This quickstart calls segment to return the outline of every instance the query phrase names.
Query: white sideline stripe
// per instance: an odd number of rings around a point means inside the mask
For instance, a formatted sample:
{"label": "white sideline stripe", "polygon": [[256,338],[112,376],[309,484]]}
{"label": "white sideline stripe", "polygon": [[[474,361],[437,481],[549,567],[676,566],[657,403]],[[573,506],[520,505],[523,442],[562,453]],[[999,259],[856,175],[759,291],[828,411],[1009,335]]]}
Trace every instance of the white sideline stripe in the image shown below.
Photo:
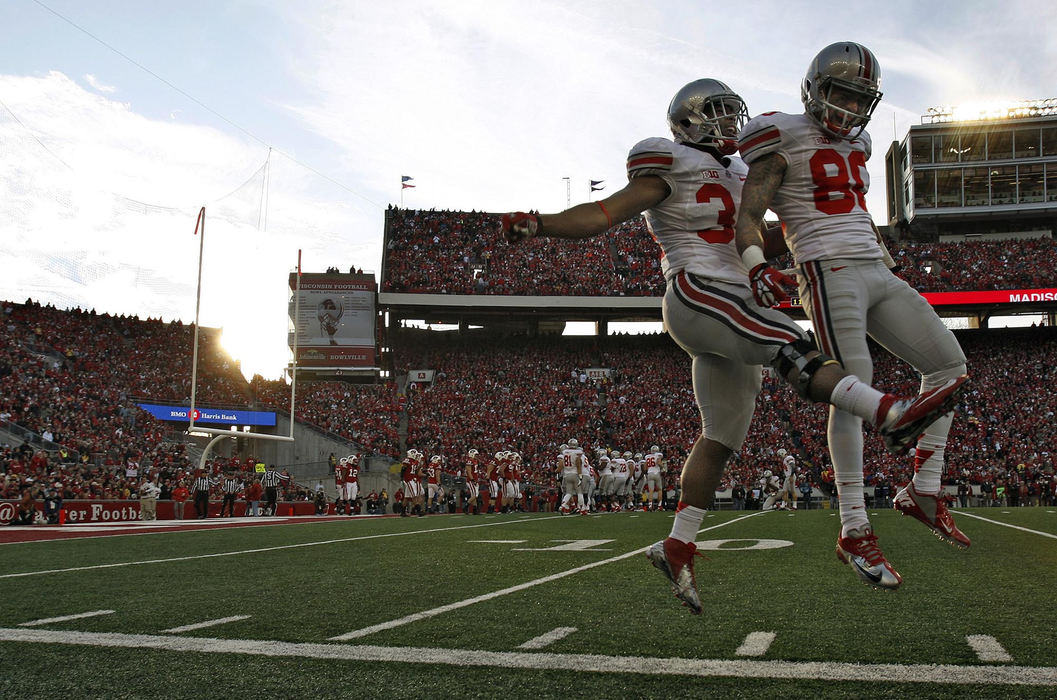
{"label": "white sideline stripe", "polygon": [[223,624],[230,622],[238,621],[250,618],[250,615],[237,615],[228,617],[205,621],[202,622],[161,630],[165,633],[178,633],[206,628]]}
{"label": "white sideline stripe", "polygon": [[[13,578],[91,570],[150,564],[167,563],[259,553],[324,545],[391,537],[396,537],[464,529],[496,526],[521,523],[520,519],[499,522],[400,532],[361,536],[270,547],[208,554],[96,565],[6,574],[0,575],[0,579]],[[537,519],[540,520],[557,519],[562,516],[551,516]]]}
{"label": "white sideline stripe", "polygon": [[265,640],[246,640],[0,628],[0,642],[17,642],[127,648],[145,648],[184,652],[241,654],[274,657],[295,657],[352,661],[409,663],[469,667],[490,667],[510,669],[560,670],[664,676],[683,676],[845,681],[860,684],[875,682],[930,683],[961,685],[1010,685],[1057,686],[1057,667],[1040,667],[1000,665],[862,664],[835,662],[802,662],[640,657],[530,652],[501,652],[444,648],[427,648],[280,642]]}
{"label": "white sideline stripe", "polygon": [[1000,643],[993,636],[985,635],[968,635],[966,638],[969,644],[976,654],[980,661],[987,662],[1011,662],[1013,659]]}
{"label": "white sideline stripe", "polygon": [[29,627],[67,621],[115,613],[115,610],[98,610],[83,613],[57,617],[40,619],[22,623],[19,624],[23,627]]}
{"label": "white sideline stripe", "polygon": [[776,636],[775,632],[751,632],[745,639],[741,645],[735,652],[735,656],[762,656],[766,653]]}
{"label": "white sideline stripe", "polygon": [[534,650],[543,648],[553,643],[562,639],[572,633],[577,631],[577,628],[567,627],[559,627],[549,632],[534,638],[520,645],[518,648]]}
{"label": "white sideline stripe", "polygon": [[1057,539],[1057,535],[1049,533],[1030,529],[990,519],[963,511],[957,511],[959,517],[968,517],[1009,528],[1053,539]]}
{"label": "white sideline stripe", "polygon": [[[640,548],[624,554],[571,569],[496,591],[424,611],[329,638],[330,641],[343,641],[361,637],[439,615],[448,612],[547,583],[594,568],[642,554],[646,548]],[[753,513],[699,531],[698,533],[728,525],[760,513]]]}

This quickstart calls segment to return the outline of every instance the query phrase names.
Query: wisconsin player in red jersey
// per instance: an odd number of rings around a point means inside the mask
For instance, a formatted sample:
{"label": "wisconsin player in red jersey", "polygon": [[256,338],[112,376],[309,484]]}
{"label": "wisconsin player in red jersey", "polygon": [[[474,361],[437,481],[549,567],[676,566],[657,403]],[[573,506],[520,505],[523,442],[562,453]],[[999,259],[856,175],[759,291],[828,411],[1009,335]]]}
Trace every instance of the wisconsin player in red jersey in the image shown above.
{"label": "wisconsin player in red jersey", "polygon": [[[820,348],[866,382],[872,379],[873,367],[867,335],[921,372],[921,395],[961,392],[966,381],[966,359],[957,341],[922,296],[891,271],[895,266],[865,205],[870,178],[866,167],[873,145],[865,128],[881,98],[879,64],[870,49],[850,41],[828,45],[812,60],[801,86],[804,114],[765,113],[747,124],[740,135],[739,148],[749,167],[736,229],[737,246],[760,305],[770,306],[787,296],[763,252],[762,221],[768,208],[778,214],[785,228],[785,239],[797,265],[800,300],[814,327]],[[882,554],[866,513],[863,489],[862,417],[841,404],[831,408],[828,429],[829,447],[835,469],[842,526],[836,552],[866,584],[887,589],[897,588],[903,579]],[[939,496],[947,436],[953,416],[945,403],[941,412],[928,417],[921,429],[890,436],[897,452],[905,452],[917,439],[914,480],[895,498],[895,508],[922,521],[945,541],[968,548],[970,539],[958,530]]]}
{"label": "wisconsin player in red jersey", "polygon": [[472,509],[473,514],[479,514],[479,508],[478,503],[480,495],[479,480],[479,473],[481,469],[480,459],[478,450],[471,448],[468,452],[464,464],[464,471],[466,495],[466,499],[463,505],[463,510],[464,514],[469,515]]}
{"label": "wisconsin player in red jersey", "polygon": [[340,458],[335,466],[335,483],[337,495],[335,505],[335,512],[339,514],[346,512],[344,499],[346,476],[347,457]]}
{"label": "wisconsin player in red jersey", "polygon": [[[708,78],[692,82],[678,91],[668,108],[668,123],[674,138],[649,138],[633,146],[627,160],[628,186],[602,200],[578,205],[557,214],[511,213],[502,218],[502,234],[513,243],[540,236],[579,239],[598,235],[644,212],[648,226],[662,250],[661,266],[668,285],[662,304],[665,326],[672,338],[692,357],[693,384],[704,429],[689,454],[682,472],[682,495],[670,537],[647,550],[650,561],[668,577],[678,598],[696,614],[702,611],[693,576],[694,538],[728,461],[744,442],[761,384],[761,364],[771,365],[804,398],[835,403],[886,432],[913,433],[923,416],[930,419],[947,410],[954,399],[948,394],[904,402],[862,383],[816,349],[801,328],[778,310],[758,307],[748,282],[749,272],[734,245],[736,213],[748,167],[736,156],[737,134],[748,116],[744,101],[724,83]],[[773,253],[781,252],[781,236],[773,235]]]}
{"label": "wisconsin player in red jersey", "polygon": [[358,481],[360,469],[360,457],[357,453],[347,456],[345,468],[345,480],[343,496],[347,513],[351,515],[357,514],[359,510],[357,503],[359,482]]}
{"label": "wisconsin player in red jersey", "polygon": [[437,506],[438,510],[434,510],[434,501],[439,497],[440,491],[440,478],[443,467],[443,457],[439,455],[433,455],[426,466],[425,470],[427,493],[426,499],[427,511],[431,513],[438,512],[439,508],[439,502]]}

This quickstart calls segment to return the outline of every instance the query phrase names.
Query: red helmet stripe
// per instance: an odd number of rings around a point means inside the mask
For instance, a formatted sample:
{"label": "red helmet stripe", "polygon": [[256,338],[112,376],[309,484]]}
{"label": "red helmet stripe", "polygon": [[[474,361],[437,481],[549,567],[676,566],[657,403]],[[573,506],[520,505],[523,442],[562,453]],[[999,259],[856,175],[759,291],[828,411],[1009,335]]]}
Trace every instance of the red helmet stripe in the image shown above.
{"label": "red helmet stripe", "polygon": [[860,44],[858,47],[860,51],[861,55],[862,76],[864,79],[872,81],[874,72],[873,57],[871,52]]}

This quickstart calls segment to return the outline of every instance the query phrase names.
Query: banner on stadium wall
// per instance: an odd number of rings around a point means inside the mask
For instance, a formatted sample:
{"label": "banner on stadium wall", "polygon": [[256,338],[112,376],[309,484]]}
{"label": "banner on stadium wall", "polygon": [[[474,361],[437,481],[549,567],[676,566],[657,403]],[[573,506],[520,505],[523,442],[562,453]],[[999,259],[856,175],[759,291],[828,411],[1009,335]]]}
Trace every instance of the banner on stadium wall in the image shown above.
{"label": "banner on stadium wall", "polygon": [[429,369],[424,370],[410,370],[408,374],[408,382],[425,382],[432,383],[435,376],[435,370]]}
{"label": "banner on stadium wall", "polygon": [[584,370],[589,380],[598,381],[605,379],[609,379],[612,375],[612,368],[588,368]]}
{"label": "banner on stadium wall", "polygon": [[[1057,301],[1057,288],[1045,288],[1041,289],[988,291],[940,292],[923,292],[922,295],[931,306],[995,304],[1018,304]],[[795,297],[781,303],[779,308],[801,308],[799,297]]]}
{"label": "banner on stadium wall", "polygon": [[301,274],[299,286],[296,273],[289,277],[290,293],[288,313],[293,328],[288,338],[289,346],[293,349],[295,332],[297,343],[297,364],[302,367],[355,368],[376,366],[376,308],[377,284],[372,275],[327,273]]}
{"label": "banner on stadium wall", "polygon": [[[267,412],[203,408],[195,408],[195,423],[229,425],[260,426],[276,426],[276,414],[272,412]],[[189,422],[189,407],[179,407],[140,403],[138,407],[149,413],[158,420],[178,422]]]}
{"label": "banner on stadium wall", "polygon": [[[140,521],[140,500],[66,500],[61,504],[66,524],[125,522]],[[282,502],[278,504],[278,516],[306,516],[315,514],[315,504],[309,501]],[[158,500],[156,511],[159,525],[164,525],[162,521],[175,519],[174,501],[168,500]],[[16,515],[17,500],[0,501],[0,525],[6,525]],[[183,510],[183,519],[193,519],[197,517],[192,501],[186,501]],[[241,498],[235,502],[234,516],[239,517],[246,515],[247,502]],[[210,517],[219,516],[222,505],[222,501],[212,499],[209,503],[209,513]],[[37,508],[38,512],[43,512],[43,506],[38,501]]]}

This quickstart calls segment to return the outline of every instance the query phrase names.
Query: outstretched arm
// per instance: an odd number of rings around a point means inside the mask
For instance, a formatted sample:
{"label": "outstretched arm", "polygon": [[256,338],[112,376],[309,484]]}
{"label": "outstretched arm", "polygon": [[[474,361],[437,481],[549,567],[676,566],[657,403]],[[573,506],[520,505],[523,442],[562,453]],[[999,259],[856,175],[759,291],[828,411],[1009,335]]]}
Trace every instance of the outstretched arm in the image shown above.
{"label": "outstretched arm", "polygon": [[644,175],[635,178],[619,191],[602,200],[580,204],[559,213],[543,215],[520,212],[504,215],[502,223],[504,238],[512,243],[539,236],[572,239],[584,239],[600,234],[658,204],[668,197],[670,192],[669,186],[660,176]]}

